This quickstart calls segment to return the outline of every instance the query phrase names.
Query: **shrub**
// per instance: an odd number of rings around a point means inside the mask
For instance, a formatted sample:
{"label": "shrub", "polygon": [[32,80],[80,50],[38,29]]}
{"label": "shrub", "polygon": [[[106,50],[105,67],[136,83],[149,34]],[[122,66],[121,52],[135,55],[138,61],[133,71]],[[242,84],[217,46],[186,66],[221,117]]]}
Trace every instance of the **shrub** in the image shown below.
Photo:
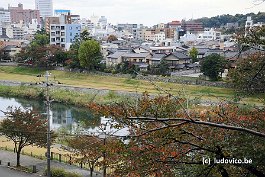
{"label": "shrub", "polygon": [[[61,168],[51,168],[51,177],[82,177],[82,175],[72,172],[68,172]],[[47,170],[46,168],[44,175],[47,176]]]}

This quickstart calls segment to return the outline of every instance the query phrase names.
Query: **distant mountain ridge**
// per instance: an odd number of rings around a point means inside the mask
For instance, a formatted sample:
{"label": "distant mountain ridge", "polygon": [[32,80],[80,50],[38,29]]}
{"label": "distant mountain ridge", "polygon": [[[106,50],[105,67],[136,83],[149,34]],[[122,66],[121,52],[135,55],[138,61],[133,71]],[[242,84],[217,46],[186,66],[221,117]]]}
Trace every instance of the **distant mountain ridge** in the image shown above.
{"label": "distant mountain ridge", "polygon": [[243,27],[244,26],[247,19],[247,16],[251,16],[254,23],[260,22],[264,22],[265,24],[265,12],[260,12],[256,14],[255,13],[241,14],[232,15],[226,14],[208,18],[209,17],[205,17],[201,18],[195,20],[203,23],[204,27],[208,27],[221,28],[219,27],[224,26],[228,23],[238,23],[239,27]]}

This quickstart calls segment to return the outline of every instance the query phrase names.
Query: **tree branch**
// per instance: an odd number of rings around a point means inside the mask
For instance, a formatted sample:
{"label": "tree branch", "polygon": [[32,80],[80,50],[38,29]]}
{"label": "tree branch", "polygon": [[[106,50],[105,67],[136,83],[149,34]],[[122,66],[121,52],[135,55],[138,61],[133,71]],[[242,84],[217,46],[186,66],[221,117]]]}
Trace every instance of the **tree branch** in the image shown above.
{"label": "tree branch", "polygon": [[[161,122],[166,121],[180,121],[194,124],[210,126],[211,127],[216,127],[224,129],[233,130],[247,133],[264,138],[265,138],[265,134],[264,133],[249,129],[246,128],[229,125],[224,124],[220,124],[212,122],[203,121],[190,119],[182,118],[162,118],[144,117],[129,117],[129,119],[134,120],[140,120],[161,121]],[[175,126],[179,126],[179,124],[173,124],[175,125],[171,125],[171,127]]]}

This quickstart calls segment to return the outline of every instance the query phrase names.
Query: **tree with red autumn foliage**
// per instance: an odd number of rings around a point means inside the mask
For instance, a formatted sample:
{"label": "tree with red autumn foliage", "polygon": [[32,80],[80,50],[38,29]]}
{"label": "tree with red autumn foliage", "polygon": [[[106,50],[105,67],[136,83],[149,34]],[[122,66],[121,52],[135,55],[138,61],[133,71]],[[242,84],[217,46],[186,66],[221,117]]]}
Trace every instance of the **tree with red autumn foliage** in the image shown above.
{"label": "tree with red autumn foliage", "polygon": [[71,138],[67,138],[66,141],[68,145],[71,149],[71,152],[76,156],[75,158],[75,162],[81,163],[84,164],[88,164],[90,171],[90,176],[92,177],[95,168],[99,163],[100,158],[102,157],[102,153],[101,148],[103,143],[102,142],[99,138],[92,136],[80,135]]}
{"label": "tree with red autumn foliage", "polygon": [[[10,111],[4,112],[6,117],[0,124],[0,133],[10,140],[13,141],[14,145],[14,149],[17,155],[17,166],[20,166],[20,155],[23,148],[31,145],[46,146],[47,140],[47,121],[40,116],[42,115],[40,115],[34,111],[30,110],[25,110],[25,111],[19,108],[14,108],[16,109],[11,109]],[[55,137],[52,131],[52,141]]]}
{"label": "tree with red autumn foliage", "polygon": [[[202,110],[198,108],[186,109],[184,107],[186,100],[175,97],[171,95],[167,96],[151,97],[146,94],[136,104],[127,102],[105,105],[101,105],[94,103],[89,104],[89,108],[100,114],[114,118],[121,126],[130,128],[130,139],[123,157],[120,164],[116,169],[116,175],[141,176],[224,176],[240,176],[245,175],[264,176],[265,167],[264,162],[265,153],[264,149],[265,145],[265,133],[264,129],[265,123],[265,112],[264,107],[260,109],[237,105],[222,103],[216,106],[206,108]],[[220,160],[223,159],[251,159],[251,163],[241,164],[227,164],[213,163],[214,159]],[[210,158],[213,162],[209,164],[203,164],[203,158]]]}
{"label": "tree with red autumn foliage", "polygon": [[124,144],[118,139],[109,137],[105,139],[101,139],[96,136],[88,135],[78,135],[70,138],[66,138],[66,141],[68,145],[71,149],[70,150],[75,156],[75,162],[81,163],[84,164],[88,164],[90,171],[90,176],[92,177],[93,175],[94,170],[96,166],[100,166],[104,168],[111,168],[109,169],[115,168],[120,161],[121,160],[120,155],[124,150]]}

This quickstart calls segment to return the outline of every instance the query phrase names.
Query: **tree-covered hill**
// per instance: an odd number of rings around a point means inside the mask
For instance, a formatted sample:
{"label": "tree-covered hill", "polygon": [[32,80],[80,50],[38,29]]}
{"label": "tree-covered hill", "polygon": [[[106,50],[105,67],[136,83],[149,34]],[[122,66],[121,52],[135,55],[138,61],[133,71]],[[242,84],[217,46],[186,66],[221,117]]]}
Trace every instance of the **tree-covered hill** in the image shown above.
{"label": "tree-covered hill", "polygon": [[207,18],[209,17],[205,17],[198,19],[197,20],[203,23],[204,27],[213,27],[218,28],[222,26],[227,24],[228,23],[234,23],[238,22],[238,23],[240,27],[244,26],[247,18],[247,16],[251,16],[254,23],[260,22],[264,22],[265,24],[265,12],[260,12],[256,14],[254,13],[242,14],[230,15],[228,14],[220,15],[213,17]]}

